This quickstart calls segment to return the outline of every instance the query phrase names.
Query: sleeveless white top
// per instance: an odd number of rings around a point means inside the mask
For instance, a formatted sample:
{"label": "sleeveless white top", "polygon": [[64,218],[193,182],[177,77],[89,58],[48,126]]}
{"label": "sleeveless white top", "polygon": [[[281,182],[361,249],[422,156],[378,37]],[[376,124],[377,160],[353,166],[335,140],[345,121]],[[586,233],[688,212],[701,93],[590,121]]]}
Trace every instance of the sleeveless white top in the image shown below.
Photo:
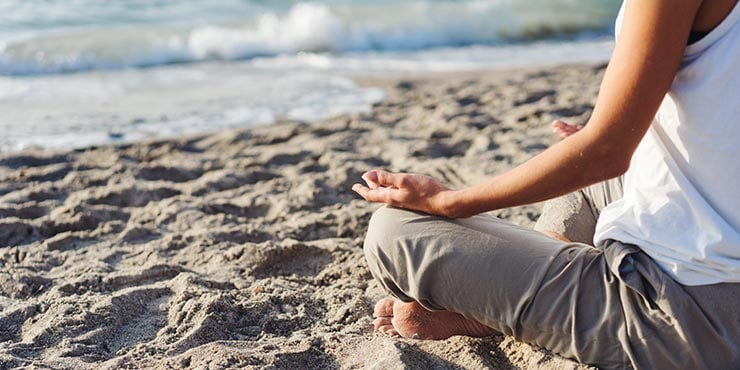
{"label": "sleeveless white top", "polygon": [[[703,285],[724,282],[740,282],[740,2],[714,30],[695,43],[687,46],[678,72],[649,130],[632,157],[631,165],[625,176],[623,198],[607,206],[599,216],[594,241],[597,245],[611,239],[638,246],[654,260],[665,272],[684,285]],[[617,29],[621,24],[623,8],[617,21]]]}

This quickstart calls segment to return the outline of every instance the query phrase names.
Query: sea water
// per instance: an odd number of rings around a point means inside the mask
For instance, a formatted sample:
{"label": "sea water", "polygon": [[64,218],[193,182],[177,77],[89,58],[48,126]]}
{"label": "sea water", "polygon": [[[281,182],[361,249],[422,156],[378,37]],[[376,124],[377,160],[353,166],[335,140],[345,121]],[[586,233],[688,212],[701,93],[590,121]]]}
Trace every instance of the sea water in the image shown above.
{"label": "sea water", "polygon": [[0,1],[0,151],[15,151],[30,147],[68,148],[210,131],[253,124],[268,124],[280,119],[315,120],[342,113],[366,111],[384,96],[379,89],[358,86],[351,78],[360,75],[407,74],[582,62],[605,61],[612,49],[611,26],[620,2],[616,0],[460,0],[339,0],[307,2],[284,0],[10,0]]}

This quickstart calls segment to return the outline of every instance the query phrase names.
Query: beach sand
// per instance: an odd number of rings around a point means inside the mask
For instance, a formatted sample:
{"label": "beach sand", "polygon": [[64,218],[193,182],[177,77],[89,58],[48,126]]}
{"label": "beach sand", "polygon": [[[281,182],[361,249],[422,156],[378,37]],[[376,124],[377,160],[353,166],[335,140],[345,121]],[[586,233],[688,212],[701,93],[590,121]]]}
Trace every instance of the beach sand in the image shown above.
{"label": "beach sand", "polygon": [[[366,80],[362,83],[386,87],[388,97],[368,114],[342,116],[319,122],[287,122],[208,135],[60,152],[26,152],[0,157],[0,368],[117,368],[206,369],[237,368],[313,369],[350,368],[586,369],[590,368],[500,335],[481,339],[457,337],[437,342],[389,338],[372,331],[372,304],[386,295],[372,279],[363,258],[362,243],[370,215],[380,206],[363,201],[350,190],[364,171],[374,168],[425,173],[456,187],[473,184],[526,160],[558,140],[551,132],[550,122],[557,117],[583,124],[593,108],[603,67],[590,65]],[[531,227],[541,212],[538,204],[493,212],[498,216]]]}

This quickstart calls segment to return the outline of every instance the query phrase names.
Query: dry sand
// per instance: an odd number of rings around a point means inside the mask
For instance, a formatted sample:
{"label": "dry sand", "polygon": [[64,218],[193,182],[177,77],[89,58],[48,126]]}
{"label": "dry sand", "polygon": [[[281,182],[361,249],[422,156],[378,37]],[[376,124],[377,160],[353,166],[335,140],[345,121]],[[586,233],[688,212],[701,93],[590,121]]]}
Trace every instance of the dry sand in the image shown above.
{"label": "dry sand", "polygon": [[[204,136],[63,152],[28,152],[0,157],[0,368],[262,368],[299,369],[355,368],[409,368],[582,369],[586,367],[503,336],[475,339],[458,337],[438,342],[392,339],[372,332],[371,305],[384,295],[367,270],[361,247],[369,216],[379,206],[361,201],[350,189],[362,172],[375,167],[432,174],[455,188],[474,183],[526,160],[557,140],[549,128],[553,118],[566,117],[579,124],[586,121],[596,97],[603,66],[565,66],[549,69],[471,73],[402,80],[371,81],[387,87],[388,97],[371,112],[309,123],[289,122]],[[494,212],[501,217],[529,226],[538,218],[540,208],[536,205]]]}

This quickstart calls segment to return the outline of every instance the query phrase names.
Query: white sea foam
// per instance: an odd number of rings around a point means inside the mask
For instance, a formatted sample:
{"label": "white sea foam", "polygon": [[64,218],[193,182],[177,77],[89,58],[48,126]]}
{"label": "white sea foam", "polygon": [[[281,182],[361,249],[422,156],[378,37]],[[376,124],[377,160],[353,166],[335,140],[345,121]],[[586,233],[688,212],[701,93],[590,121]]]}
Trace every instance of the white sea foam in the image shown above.
{"label": "white sea foam", "polygon": [[357,51],[403,51],[476,44],[491,45],[560,35],[602,31],[608,28],[616,8],[615,1],[559,0],[499,0],[450,2],[434,1],[298,3],[284,11],[268,10],[226,23],[211,21],[195,25],[132,24],[82,27],[48,30],[18,39],[0,36],[0,75],[20,75],[128,68],[214,60],[234,60],[308,52],[330,52],[336,54]]}
{"label": "white sea foam", "polygon": [[341,44],[345,41],[342,34],[344,30],[343,22],[325,5],[310,3],[296,4],[283,18],[275,14],[267,14],[260,17],[254,27],[239,29],[207,26],[194,29],[191,33],[188,42],[189,48],[196,58],[203,59],[213,58],[228,59],[236,59],[262,55],[271,55],[288,52],[309,51],[323,51],[342,50]]}
{"label": "white sea foam", "polygon": [[268,124],[280,119],[292,119],[310,121],[345,113],[368,111],[372,104],[384,98],[381,89],[360,87],[349,78],[325,72],[317,72],[306,69],[288,70],[282,69],[268,70],[255,68],[243,63],[205,63],[196,65],[171,66],[162,68],[41,76],[30,78],[0,77],[0,152],[15,151],[31,147],[58,148],[71,148],[110,143],[139,141],[153,138],[208,132],[257,124]]}
{"label": "white sea foam", "polygon": [[24,77],[0,77],[0,145],[0,152],[21,150],[29,147],[66,148],[109,143],[137,141],[157,137],[207,132],[253,124],[267,124],[283,118],[312,121],[344,113],[365,112],[384,97],[380,89],[360,87],[348,77],[359,75],[378,75],[397,74],[405,76],[415,73],[532,66],[570,62],[605,62],[614,44],[608,41],[600,42],[537,43],[526,46],[477,46],[428,50],[417,52],[361,52],[338,55],[322,53],[308,53],[256,59],[240,62],[218,62],[169,66],[161,68],[90,72],[86,73]]}
{"label": "white sea foam", "polygon": [[[308,3],[291,0],[208,0],[179,0],[175,2],[102,2],[98,0],[79,0],[47,3],[24,0],[0,1],[0,133],[0,152],[18,150],[29,147],[66,148],[213,131],[253,124],[265,124],[286,118],[310,121],[344,113],[368,111],[383,95],[379,89],[361,87],[352,82],[351,76],[419,73],[541,65],[568,62],[606,61],[613,43],[591,37],[582,32],[607,28],[620,0],[336,0]],[[581,40],[538,40],[567,33],[581,34]]]}

